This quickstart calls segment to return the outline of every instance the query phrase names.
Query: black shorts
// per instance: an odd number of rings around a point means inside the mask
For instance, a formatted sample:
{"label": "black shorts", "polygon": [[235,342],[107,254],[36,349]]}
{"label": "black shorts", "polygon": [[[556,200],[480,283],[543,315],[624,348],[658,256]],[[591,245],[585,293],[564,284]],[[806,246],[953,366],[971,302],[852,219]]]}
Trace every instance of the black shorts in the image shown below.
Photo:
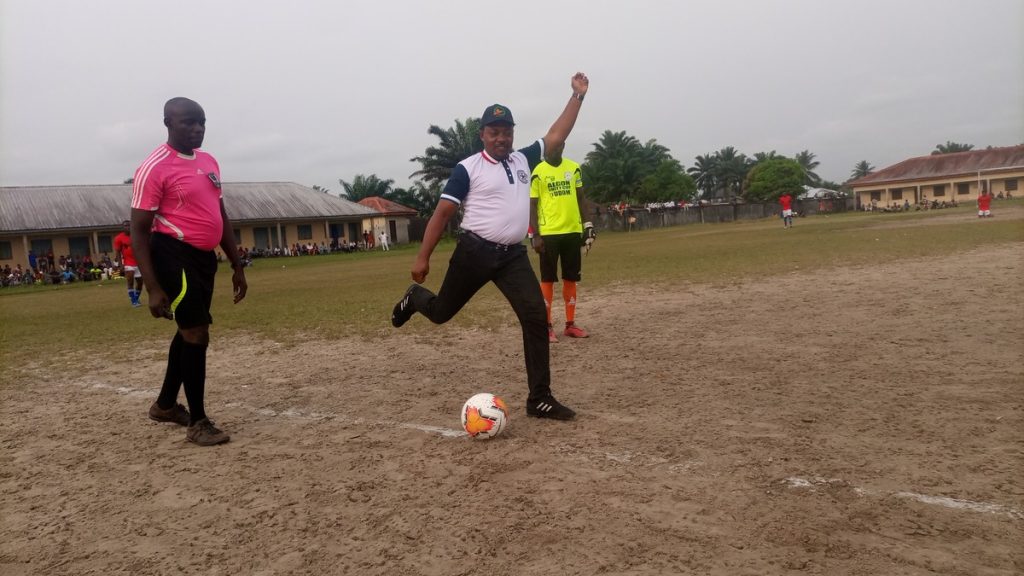
{"label": "black shorts", "polygon": [[217,263],[216,257],[213,251],[204,251],[161,233],[153,233],[151,237],[151,255],[157,281],[171,301],[171,310],[179,327],[185,329],[212,324],[212,317],[210,313]]}
{"label": "black shorts", "polygon": [[581,232],[555,235],[543,235],[544,251],[540,256],[541,282],[556,282],[558,278],[558,262],[561,258],[562,279],[577,282],[581,280],[581,258],[582,236]]}

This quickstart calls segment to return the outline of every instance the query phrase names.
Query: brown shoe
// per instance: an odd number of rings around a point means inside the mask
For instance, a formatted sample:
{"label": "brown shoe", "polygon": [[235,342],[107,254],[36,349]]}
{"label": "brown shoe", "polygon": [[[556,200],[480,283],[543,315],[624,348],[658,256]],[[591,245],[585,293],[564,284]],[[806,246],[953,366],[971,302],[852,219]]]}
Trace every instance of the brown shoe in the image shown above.
{"label": "brown shoe", "polygon": [[231,439],[228,434],[215,427],[212,421],[207,418],[205,418],[189,426],[187,432],[186,436],[188,440],[201,446],[211,446],[227,442]]}
{"label": "brown shoe", "polygon": [[166,422],[175,423],[184,426],[188,426],[190,421],[190,415],[186,408],[180,403],[169,409],[164,410],[159,407],[156,402],[149,408],[149,418],[158,422]]}

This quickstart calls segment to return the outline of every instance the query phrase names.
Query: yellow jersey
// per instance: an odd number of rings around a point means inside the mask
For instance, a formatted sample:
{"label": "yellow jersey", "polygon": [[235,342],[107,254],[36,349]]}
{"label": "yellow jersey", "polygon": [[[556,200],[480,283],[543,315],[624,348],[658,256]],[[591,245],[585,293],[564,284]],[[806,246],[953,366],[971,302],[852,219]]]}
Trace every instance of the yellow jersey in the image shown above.
{"label": "yellow jersey", "polygon": [[583,185],[580,167],[576,162],[563,158],[560,165],[554,166],[545,161],[537,165],[532,173],[530,197],[538,199],[538,216],[539,234],[544,235],[582,233],[582,222],[579,208],[577,192]]}

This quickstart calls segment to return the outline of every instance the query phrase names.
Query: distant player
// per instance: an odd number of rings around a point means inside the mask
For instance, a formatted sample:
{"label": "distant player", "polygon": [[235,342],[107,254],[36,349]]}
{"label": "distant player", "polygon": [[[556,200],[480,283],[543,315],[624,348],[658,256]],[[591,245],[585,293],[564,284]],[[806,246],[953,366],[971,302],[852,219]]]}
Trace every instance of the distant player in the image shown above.
{"label": "distant player", "polygon": [[558,265],[561,258],[562,282],[562,294],[565,305],[565,327],[563,333],[566,337],[585,338],[589,336],[585,330],[575,324],[575,312],[577,301],[577,284],[581,278],[581,250],[586,239],[592,243],[594,232],[591,222],[582,223],[584,195],[580,166],[576,162],[562,157],[565,143],[560,143],[545,152],[545,160],[536,166],[532,174],[530,216],[533,247],[540,256],[541,288],[546,304],[549,342],[554,343],[558,342],[552,320],[552,309],[554,284],[558,279]]}
{"label": "distant player", "polygon": [[782,218],[784,222],[784,228],[791,228],[793,224],[792,221],[792,197],[788,192],[784,192],[779,198],[779,203],[782,209]]}
{"label": "distant player", "polygon": [[992,196],[989,191],[983,191],[978,197],[977,201],[978,207],[978,218],[984,218],[991,217],[991,206]]}
{"label": "distant player", "polygon": [[117,259],[121,264],[122,275],[126,280],[129,298],[132,306],[137,307],[141,306],[140,297],[143,284],[143,279],[138,267],[131,244],[130,229],[130,221],[126,220],[122,222],[123,231],[114,238],[113,245]]}

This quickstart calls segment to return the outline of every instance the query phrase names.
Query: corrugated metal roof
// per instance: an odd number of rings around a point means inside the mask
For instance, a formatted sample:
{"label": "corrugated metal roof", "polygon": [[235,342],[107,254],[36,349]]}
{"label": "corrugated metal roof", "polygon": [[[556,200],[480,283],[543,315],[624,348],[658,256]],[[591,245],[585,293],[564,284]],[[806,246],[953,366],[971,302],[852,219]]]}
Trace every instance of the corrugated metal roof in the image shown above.
{"label": "corrugated metal roof", "polygon": [[[116,227],[129,217],[132,185],[110,185],[7,187],[0,188],[0,232]],[[280,182],[244,182],[240,183],[224,183],[223,188],[226,210],[232,222],[291,220],[332,218],[345,219],[356,219],[377,214],[375,210],[341,198],[322,193],[296,183]]]}
{"label": "corrugated metal roof", "polygon": [[418,214],[417,210],[400,204],[378,196],[362,198],[358,203],[371,209],[379,213],[387,215],[410,215],[414,216]]}
{"label": "corrugated metal roof", "polygon": [[862,187],[871,185],[914,180],[921,180],[970,175],[982,172],[1014,167],[1019,168],[1024,167],[1024,144],[1015,146],[972,151],[933,155],[911,158],[848,183],[852,187]]}

